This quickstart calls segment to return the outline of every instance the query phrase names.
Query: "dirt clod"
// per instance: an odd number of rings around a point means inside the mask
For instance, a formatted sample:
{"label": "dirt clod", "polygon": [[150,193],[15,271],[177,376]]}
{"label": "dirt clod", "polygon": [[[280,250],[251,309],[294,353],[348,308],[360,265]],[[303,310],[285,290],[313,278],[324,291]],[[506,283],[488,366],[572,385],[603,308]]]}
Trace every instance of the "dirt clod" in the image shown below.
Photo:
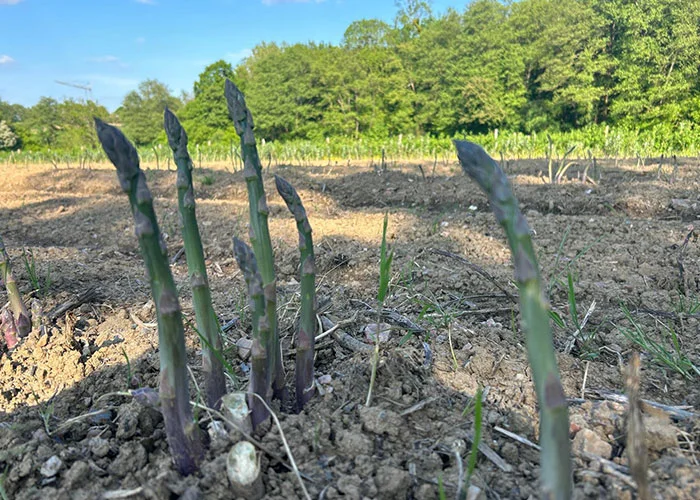
{"label": "dirt clod", "polygon": [[575,451],[589,453],[596,455],[603,458],[609,459],[612,454],[612,446],[598,435],[597,433],[589,429],[582,429],[575,435],[572,446]]}
{"label": "dirt clod", "polygon": [[[434,175],[424,180],[413,165],[390,164],[380,176],[368,165],[271,166],[264,174],[270,209],[270,228],[276,260],[280,334],[291,395],[300,298],[298,238],[295,224],[275,189],[271,174],[281,174],[297,188],[313,226],[320,311],[340,327],[345,337],[324,336],[317,345],[315,368],[321,390],[299,415],[273,401],[273,407],[312,498],[436,499],[441,477],[447,498],[455,498],[459,468],[451,444],[461,440],[463,461],[468,456],[474,424],[474,393],[484,387],[483,441],[513,468],[506,473],[480,454],[473,482],[490,498],[538,498],[539,452],[493,429],[496,425],[538,444],[539,420],[507,242],[481,191],[452,164],[436,163]],[[34,310],[49,313],[88,289],[97,289],[99,297],[53,319],[46,318],[10,352],[0,352],[0,473],[3,489],[15,500],[92,500],[108,493],[142,499],[231,498],[224,457],[238,437],[211,426],[218,417],[203,410],[196,416],[208,449],[198,472],[183,478],[173,467],[158,406],[159,360],[155,307],[133,228],[133,216],[110,164],[81,169],[1,163],[0,168],[0,227],[23,294]],[[509,161],[508,174],[531,228],[547,298],[563,323],[553,325],[557,359],[569,405],[573,448],[609,458],[621,472],[626,470],[626,404],[605,397],[625,394],[623,371],[633,350],[642,351],[640,398],[700,414],[700,390],[694,370],[682,375],[624,334],[632,326],[619,304],[625,304],[644,335],[700,366],[700,332],[696,309],[700,290],[700,244],[692,238],[683,248],[683,278],[679,272],[679,255],[690,221],[698,218],[699,160],[684,159],[675,184],[656,179],[656,167],[637,167],[635,162],[599,159],[603,179],[595,186],[578,181],[575,164],[562,184],[544,184],[538,173],[547,170],[543,160]],[[248,237],[248,206],[244,176],[225,165],[198,166],[195,177],[214,173],[215,183],[196,190],[198,214],[215,311],[225,329],[223,354],[235,376],[229,389],[244,389],[249,375],[250,320],[244,283],[229,246],[233,236]],[[651,486],[655,498],[700,498],[697,444],[700,440],[700,420],[695,416],[669,420],[665,411],[644,404]],[[391,324],[391,335],[384,336],[372,407],[364,407],[370,376],[368,347],[378,318],[367,307],[375,309],[383,213],[389,212],[389,242],[395,255],[386,309],[398,315],[378,320]],[[295,475],[284,466],[288,461],[279,430],[269,421],[257,437],[270,453],[260,452],[263,482],[270,500],[294,500],[304,497]],[[609,464],[578,457],[575,461],[575,499],[633,498],[635,488]],[[194,316],[186,258],[171,264],[185,320],[191,401],[201,401],[203,380],[200,338],[191,326]],[[172,257],[181,246],[174,172],[153,169],[145,171]],[[21,260],[22,250],[33,252],[41,285],[51,269],[47,292],[33,290]],[[437,249],[451,253],[488,272],[496,284],[460,260],[433,252]],[[573,320],[568,284],[570,274],[579,317]],[[594,301],[596,305],[581,332],[576,331]]]}
{"label": "dirt clod", "polygon": [[391,466],[380,466],[377,470],[375,479],[377,490],[382,492],[383,498],[397,500],[406,498],[406,494],[411,482],[408,472]]}
{"label": "dirt clod", "polygon": [[387,434],[394,437],[398,435],[402,421],[401,417],[396,413],[390,410],[384,409],[377,407],[363,407],[359,409],[360,415],[360,419],[364,427],[364,429],[375,434]]}

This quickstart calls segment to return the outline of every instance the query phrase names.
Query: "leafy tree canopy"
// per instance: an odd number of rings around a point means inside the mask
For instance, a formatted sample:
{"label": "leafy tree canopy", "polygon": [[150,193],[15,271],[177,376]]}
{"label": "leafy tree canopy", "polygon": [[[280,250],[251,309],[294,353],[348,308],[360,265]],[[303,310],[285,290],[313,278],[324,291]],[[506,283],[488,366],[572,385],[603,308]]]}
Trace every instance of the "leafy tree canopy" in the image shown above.
{"label": "leafy tree canopy", "polygon": [[[497,128],[526,133],[549,130],[583,130],[601,124],[646,128],[700,121],[700,0],[472,0],[461,10],[451,9],[437,15],[427,0],[396,0],[396,15],[392,24],[376,19],[364,19],[349,24],[339,45],[262,43],[235,68],[221,59],[206,67],[192,87],[192,92],[177,99],[163,83],[148,79],[127,95],[113,118],[139,146],[163,140],[162,113],[166,104],[179,113],[193,144],[236,140],[223,95],[224,79],[231,78],[243,91],[254,115],[257,135],[268,140],[306,139],[321,140],[331,136],[384,138],[401,134],[444,136],[484,132]],[[84,116],[107,112],[94,103],[59,102],[45,97],[30,109],[0,101],[0,118],[19,139],[14,147],[33,148],[91,147],[95,144]]]}

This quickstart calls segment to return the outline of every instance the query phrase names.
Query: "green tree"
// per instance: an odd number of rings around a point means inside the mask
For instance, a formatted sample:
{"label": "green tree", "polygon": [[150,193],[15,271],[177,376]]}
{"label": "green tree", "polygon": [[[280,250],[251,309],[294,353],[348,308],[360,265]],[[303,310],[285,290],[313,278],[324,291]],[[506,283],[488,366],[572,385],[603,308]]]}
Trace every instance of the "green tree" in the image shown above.
{"label": "green tree", "polygon": [[17,146],[19,142],[19,138],[5,121],[1,119],[0,124],[0,150],[9,150],[13,149]]}
{"label": "green tree", "polygon": [[388,24],[383,21],[375,19],[362,19],[364,20],[355,21],[349,25],[344,34],[341,46],[346,49],[351,50],[366,48],[387,47],[392,29]]}
{"label": "green tree", "polygon": [[219,60],[205,68],[195,83],[192,98],[188,100],[182,110],[181,117],[184,125],[187,130],[191,142],[195,144],[209,141],[218,142],[225,140],[231,140],[235,138],[235,131],[228,115],[227,106],[224,94],[224,83],[226,79],[234,79],[234,72],[232,66],[227,61]]}
{"label": "green tree", "polygon": [[21,134],[23,139],[23,146],[32,149],[51,147],[55,147],[60,127],[61,120],[58,107],[59,103],[55,99],[47,97],[42,97],[35,105],[28,110],[26,117],[21,124],[24,134]]}
{"label": "green tree", "polygon": [[89,100],[85,102],[68,99],[58,105],[58,109],[61,123],[59,133],[57,139],[57,146],[62,149],[71,150],[84,149],[98,149],[100,146],[94,127],[94,116],[103,120],[108,120],[109,113],[105,107]]}
{"label": "green tree", "polygon": [[606,22],[609,47],[618,64],[614,76],[614,94],[610,107],[610,116],[615,121],[629,123],[669,121],[673,123],[690,118],[698,111],[698,95],[700,79],[698,63],[700,59],[700,0],[614,0],[608,1],[598,0],[592,3]]}
{"label": "green tree", "polygon": [[236,80],[240,84],[255,120],[256,129],[260,131],[259,137],[269,140],[312,137],[321,138],[323,134],[323,87],[320,83],[322,73],[317,58],[329,47],[312,44],[278,45],[273,43],[260,45],[253,49],[253,55],[236,69]]}
{"label": "green tree", "polygon": [[139,84],[138,89],[127,94],[116,114],[122,126],[124,133],[137,145],[149,145],[159,140],[164,140],[165,136],[163,129],[163,113],[166,106],[175,112],[179,109],[181,104],[180,100],[172,94],[166,85],[156,80],[147,80]]}

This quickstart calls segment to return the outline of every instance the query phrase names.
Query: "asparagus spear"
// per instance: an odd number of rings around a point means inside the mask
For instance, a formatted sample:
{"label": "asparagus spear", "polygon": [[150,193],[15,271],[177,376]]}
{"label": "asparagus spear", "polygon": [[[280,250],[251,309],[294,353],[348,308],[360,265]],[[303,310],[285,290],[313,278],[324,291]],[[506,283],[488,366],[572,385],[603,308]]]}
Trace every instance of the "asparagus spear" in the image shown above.
{"label": "asparagus spear", "polygon": [[498,165],[479,145],[466,141],[454,141],[460,162],[465,173],[472,177],[487,195],[494,215],[505,231],[513,256],[515,276],[519,289],[522,324],[526,337],[527,350],[539,405],[541,456],[541,486],[544,498],[561,499],[570,498],[572,491],[572,480],[568,412],[566,398],[561,384],[555,356],[547,301],[543,293],[539,269],[531,238],[529,225],[519,208],[517,200],[505,175]]}
{"label": "asparagus spear", "polygon": [[8,350],[12,350],[17,345],[19,341],[17,329],[12,313],[9,309],[3,309],[0,313],[0,332],[2,332],[2,337],[0,340],[0,347],[3,340]]}
{"label": "asparagus spear", "polygon": [[268,210],[262,177],[262,168],[255,141],[253,130],[254,126],[252,116],[246,105],[244,95],[228,78],[225,84],[225,92],[229,113],[237,133],[241,139],[241,153],[244,163],[243,173],[246,181],[249,200],[250,222],[250,239],[257,261],[262,281],[265,304],[265,312],[271,333],[269,343],[266,347],[269,357],[273,396],[281,400],[286,400],[285,377],[279,340],[276,307],[276,281],[274,267],[274,259],[268,224]]}
{"label": "asparagus spear", "polygon": [[[14,345],[18,339],[15,337],[26,337],[30,332],[32,328],[31,316],[26,307],[23,301],[16,281],[12,273],[10,258],[6,251],[2,238],[0,236],[0,277],[5,284],[10,305],[11,316],[7,317],[4,323],[5,335],[10,339],[14,338]],[[8,340],[8,347],[11,340]]]}
{"label": "asparagus spear", "polygon": [[220,356],[222,346],[219,323],[213,308],[202,245],[196,218],[195,202],[192,178],[193,163],[187,149],[188,139],[186,132],[175,115],[166,107],[164,114],[165,129],[177,168],[177,177],[178,203],[181,220],[185,252],[192,291],[197,326],[199,333],[206,342],[202,342],[203,362],[203,370],[205,374],[207,405],[212,408],[218,408],[226,389],[223,366]]}
{"label": "asparagus spear", "polygon": [[[259,395],[265,402],[269,402],[270,382],[270,375],[268,355],[269,337],[273,334],[265,313],[265,300],[261,278],[254,253],[243,241],[234,236],[233,241],[236,259],[243,274],[248,288],[249,302],[251,314],[252,328],[251,365],[250,391]],[[251,395],[248,402],[251,412],[251,421],[254,428],[268,417],[269,413],[263,401]]]}
{"label": "asparagus spear", "polygon": [[316,328],[315,260],[313,247],[312,232],[305,209],[299,196],[293,186],[281,177],[275,176],[277,190],[296,220],[299,237],[301,288],[301,308],[299,330],[297,337],[296,354],[296,400],[297,408],[300,412],[314,394],[314,344]]}
{"label": "asparagus spear", "polygon": [[156,309],[159,334],[160,368],[160,398],[166,433],[172,456],[176,466],[181,473],[187,475],[196,470],[203,453],[198,427],[193,420],[190,403],[186,366],[187,362],[182,317],[175,284],[169,266],[166,247],[158,226],[151,195],[147,185],[145,176],[139,165],[139,160],[136,150],[120,130],[95,118],[95,124],[99,140],[107,156],[115,166],[121,187],[128,195],[135,222],[135,231],[148,273]]}

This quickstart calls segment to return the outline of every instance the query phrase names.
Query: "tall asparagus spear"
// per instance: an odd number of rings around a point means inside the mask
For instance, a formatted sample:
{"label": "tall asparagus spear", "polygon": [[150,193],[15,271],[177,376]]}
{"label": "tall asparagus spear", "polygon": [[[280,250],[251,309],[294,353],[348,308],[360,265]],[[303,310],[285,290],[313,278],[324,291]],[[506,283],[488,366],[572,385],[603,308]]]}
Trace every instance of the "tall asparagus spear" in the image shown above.
{"label": "tall asparagus spear", "polygon": [[281,177],[275,176],[277,190],[296,220],[299,236],[301,286],[301,308],[299,329],[297,337],[296,350],[296,402],[297,408],[300,412],[314,394],[314,346],[316,327],[315,261],[312,237],[312,230],[305,210],[299,195],[291,184]]}
{"label": "tall asparagus spear", "polygon": [[175,115],[166,107],[164,114],[165,129],[177,168],[177,177],[178,203],[181,220],[185,252],[193,297],[193,302],[198,330],[206,342],[203,342],[203,369],[205,374],[207,401],[209,407],[218,408],[222,397],[227,392],[223,369],[223,364],[220,357],[222,346],[219,323],[213,308],[202,245],[196,218],[195,202],[192,175],[193,164],[187,149],[188,139],[186,132]]}
{"label": "tall asparagus spear", "polygon": [[267,347],[269,358],[273,395],[277,399],[286,400],[285,377],[279,340],[276,307],[276,281],[274,267],[274,259],[268,224],[268,210],[262,177],[262,167],[256,145],[253,131],[254,125],[251,113],[246,105],[244,95],[228,78],[225,84],[225,92],[229,113],[237,133],[241,139],[241,153],[244,163],[243,173],[246,181],[249,200],[250,222],[250,239],[257,261],[262,279],[266,314],[271,333]]}
{"label": "tall asparagus spear", "polygon": [[505,231],[513,256],[515,276],[519,289],[522,323],[539,406],[541,455],[541,486],[544,498],[559,499],[570,498],[572,491],[572,480],[567,402],[560,380],[553,345],[553,341],[547,301],[543,293],[539,269],[530,234],[530,228],[520,209],[506,176],[497,164],[479,145],[466,141],[454,141],[460,162],[465,173],[472,177],[487,195],[494,215]]}
{"label": "tall asparagus spear", "polygon": [[160,369],[160,398],[166,433],[172,456],[176,466],[181,473],[187,475],[196,470],[203,453],[199,432],[191,412],[186,366],[187,362],[182,317],[175,284],[169,266],[166,247],[158,226],[151,195],[147,185],[145,176],[139,165],[139,160],[136,150],[120,130],[95,118],[98,137],[107,156],[115,166],[121,187],[128,195],[135,222],[135,232],[147,269],[156,309],[159,335]]}
{"label": "tall asparagus spear", "polygon": [[[265,313],[265,299],[263,291],[262,279],[259,273],[256,258],[252,250],[242,241],[235,237],[233,237],[234,253],[245,279],[248,289],[252,326],[251,368],[250,391],[259,395],[265,402],[269,402],[270,382],[270,375],[268,355],[268,348],[272,332]],[[251,420],[254,428],[268,417],[268,410],[260,399],[250,395],[248,404],[251,409]]]}
{"label": "tall asparagus spear", "polygon": [[[6,288],[10,305],[11,316],[6,316],[4,323],[6,336],[10,339],[17,336],[22,337],[26,337],[30,332],[32,328],[31,316],[26,307],[23,301],[16,281],[12,273],[10,258],[6,251],[2,238],[0,236],[0,277],[4,283]],[[8,346],[11,340],[7,340]],[[18,339],[14,338],[15,344]]]}

